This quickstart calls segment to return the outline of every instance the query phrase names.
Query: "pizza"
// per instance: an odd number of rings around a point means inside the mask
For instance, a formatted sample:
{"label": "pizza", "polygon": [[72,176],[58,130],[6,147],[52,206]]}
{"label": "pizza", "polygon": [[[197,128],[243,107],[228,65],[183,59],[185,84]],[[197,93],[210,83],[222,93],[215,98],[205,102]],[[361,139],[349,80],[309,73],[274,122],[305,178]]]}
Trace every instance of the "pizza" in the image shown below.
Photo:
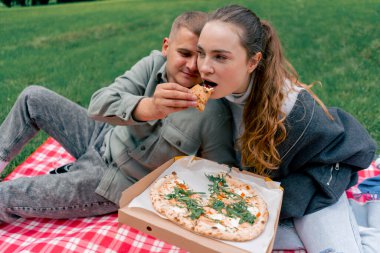
{"label": "pizza", "polygon": [[204,111],[206,104],[211,95],[213,91],[213,88],[210,88],[197,84],[191,88],[191,92],[196,96],[197,96],[197,104],[196,108],[200,111]]}
{"label": "pizza", "polygon": [[152,185],[150,195],[154,209],[169,220],[189,230],[202,235],[223,240],[236,241],[242,242],[251,240],[259,236],[264,230],[268,220],[269,215],[266,204],[262,197],[249,185],[233,177],[226,173],[220,173],[213,175],[205,175],[210,182],[208,192],[199,192],[192,190],[174,171],[173,173],[159,179]]}

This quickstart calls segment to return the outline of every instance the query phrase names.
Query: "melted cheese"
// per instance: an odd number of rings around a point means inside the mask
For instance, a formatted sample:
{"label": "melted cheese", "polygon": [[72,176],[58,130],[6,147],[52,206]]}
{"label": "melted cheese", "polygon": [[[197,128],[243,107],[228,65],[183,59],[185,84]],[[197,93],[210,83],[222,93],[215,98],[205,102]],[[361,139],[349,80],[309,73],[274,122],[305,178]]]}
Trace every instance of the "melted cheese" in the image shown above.
{"label": "melted cheese", "polygon": [[256,216],[257,216],[258,212],[259,214],[259,209],[257,207],[253,207],[249,206],[247,209],[250,213]]}
{"label": "melted cheese", "polygon": [[247,190],[243,189],[234,189],[234,192],[239,195],[246,198],[247,197],[253,197],[253,194]]}
{"label": "melted cheese", "polygon": [[224,222],[226,226],[233,228],[237,228],[239,225],[239,223],[240,219],[238,218],[227,218]]}
{"label": "melted cheese", "polygon": [[222,220],[226,217],[224,215],[219,213],[214,213],[216,214],[208,214],[208,217],[215,220]]}
{"label": "melted cheese", "polygon": [[227,228],[224,226],[218,223],[214,224],[213,226],[218,228],[220,230],[225,231]]}
{"label": "melted cheese", "polygon": [[186,208],[182,208],[177,206],[171,206],[170,209],[170,211],[175,213],[183,215],[187,213],[187,209]]}

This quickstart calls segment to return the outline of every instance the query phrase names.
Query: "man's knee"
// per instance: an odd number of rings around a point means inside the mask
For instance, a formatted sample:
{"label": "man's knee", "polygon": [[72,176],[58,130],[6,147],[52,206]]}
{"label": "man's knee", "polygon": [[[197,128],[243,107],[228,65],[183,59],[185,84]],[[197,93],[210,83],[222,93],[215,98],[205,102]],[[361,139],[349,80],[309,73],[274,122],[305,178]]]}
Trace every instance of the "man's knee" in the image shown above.
{"label": "man's knee", "polygon": [[20,93],[16,103],[18,103],[20,107],[25,109],[30,112],[30,117],[34,117],[35,116],[33,112],[38,108],[44,108],[47,106],[51,106],[52,101],[56,100],[51,96],[55,93],[52,92],[48,89],[44,87],[36,85],[31,85],[27,87]]}
{"label": "man's knee", "polygon": [[31,98],[40,97],[44,95],[44,93],[49,90],[44,87],[36,85],[31,85],[27,87],[20,93],[19,100],[27,100]]}

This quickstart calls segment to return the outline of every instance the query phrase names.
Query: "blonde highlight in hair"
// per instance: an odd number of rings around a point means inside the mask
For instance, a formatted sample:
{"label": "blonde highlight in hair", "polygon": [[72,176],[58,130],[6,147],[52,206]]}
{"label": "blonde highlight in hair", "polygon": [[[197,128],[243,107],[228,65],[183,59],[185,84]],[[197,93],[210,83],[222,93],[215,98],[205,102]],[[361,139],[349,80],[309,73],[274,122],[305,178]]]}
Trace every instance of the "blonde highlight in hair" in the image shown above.
{"label": "blonde highlight in hair", "polygon": [[289,80],[295,85],[306,89],[321,105],[329,117],[331,116],[322,102],[310,89],[310,87],[298,81],[298,74],[294,68],[283,54],[281,44],[276,32],[270,24],[266,21],[261,21],[253,12],[246,8],[236,5],[232,5],[218,9],[210,18],[210,20],[219,20],[228,23],[235,24],[243,30],[241,37],[243,47],[245,47],[249,58],[254,57],[257,53],[261,52],[262,58],[253,74],[252,90],[244,107],[243,116],[244,132],[240,138],[238,143],[242,154],[242,162],[243,166],[251,168],[256,173],[262,175],[269,175],[270,171],[278,168],[281,163],[281,158],[277,149],[278,145],[286,139],[287,134],[285,124],[286,115],[281,109],[287,92],[284,88],[284,84],[285,80]]}

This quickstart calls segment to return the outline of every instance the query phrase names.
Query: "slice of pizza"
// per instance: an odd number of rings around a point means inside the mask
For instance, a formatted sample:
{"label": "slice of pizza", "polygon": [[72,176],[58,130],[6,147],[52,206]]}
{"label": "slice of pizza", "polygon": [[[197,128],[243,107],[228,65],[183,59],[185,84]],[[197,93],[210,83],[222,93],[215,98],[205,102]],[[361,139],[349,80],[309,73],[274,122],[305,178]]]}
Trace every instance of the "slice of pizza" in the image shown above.
{"label": "slice of pizza", "polygon": [[197,84],[191,88],[191,92],[195,95],[197,96],[197,107],[196,107],[200,112],[204,111],[206,104],[211,95],[213,91],[213,88],[207,88],[207,87]]}
{"label": "slice of pizza", "polygon": [[166,217],[170,220],[180,225],[189,230],[194,230],[197,220],[204,212],[203,205],[203,200],[200,195],[200,193],[192,191],[182,179],[178,178],[177,174],[174,172],[156,181],[151,188],[151,194],[150,194],[152,203],[155,210]]}

